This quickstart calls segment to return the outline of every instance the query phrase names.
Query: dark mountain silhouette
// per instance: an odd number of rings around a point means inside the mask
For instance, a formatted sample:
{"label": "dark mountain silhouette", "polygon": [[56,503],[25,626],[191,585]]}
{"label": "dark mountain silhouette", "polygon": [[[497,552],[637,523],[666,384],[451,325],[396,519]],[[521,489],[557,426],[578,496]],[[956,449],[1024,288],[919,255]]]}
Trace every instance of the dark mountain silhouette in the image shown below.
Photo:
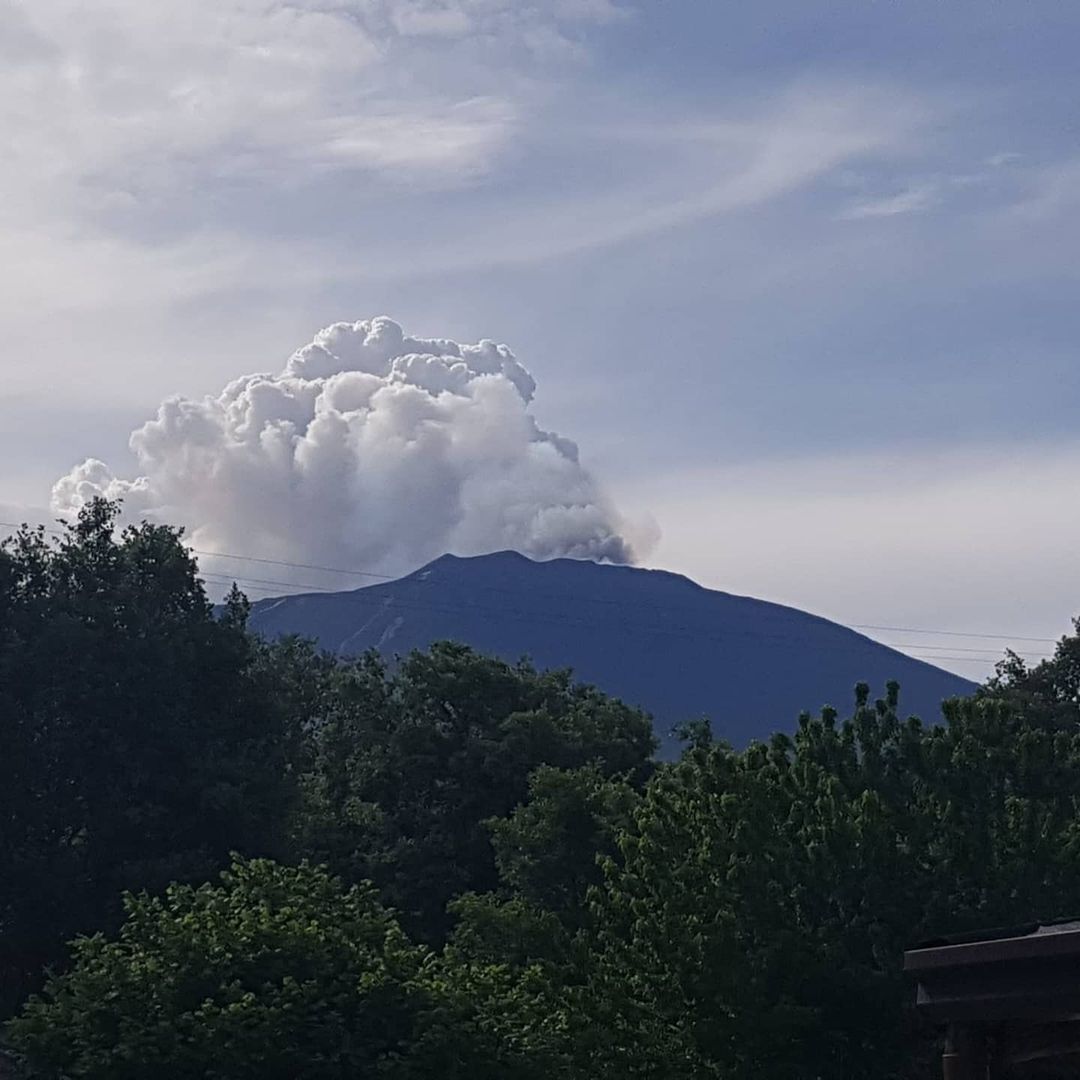
{"label": "dark mountain silhouette", "polygon": [[844,714],[853,700],[853,686],[861,679],[881,694],[888,679],[900,681],[902,711],[937,720],[943,698],[970,693],[974,684],[825,619],[782,605],[706,589],[675,573],[562,559],[538,563],[512,551],[470,558],[444,556],[403,579],[346,592],[305,594],[258,601],[252,608],[251,627],[269,638],[293,633],[316,639],[324,649],[351,656],[373,648],[390,657],[447,638],[512,661],[526,655],[540,668],[572,667],[577,677],[654,714],[665,757],[677,749],[670,729],[678,722],[709,716],[716,734],[740,747],[779,730],[794,730],[799,712],[833,704]]}

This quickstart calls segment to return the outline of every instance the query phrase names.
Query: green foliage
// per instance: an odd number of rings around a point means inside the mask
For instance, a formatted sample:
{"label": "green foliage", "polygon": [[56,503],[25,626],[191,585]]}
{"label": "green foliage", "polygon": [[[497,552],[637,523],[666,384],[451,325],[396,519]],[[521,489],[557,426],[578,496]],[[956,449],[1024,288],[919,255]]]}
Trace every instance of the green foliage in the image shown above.
{"label": "green foliage", "polygon": [[[715,741],[703,719],[684,726],[685,752],[676,765],[653,766],[649,718],[560,673],[507,664],[446,642],[389,666],[374,655],[344,663],[297,639],[267,646],[246,631],[247,601],[235,590],[216,619],[177,531],[145,524],[114,537],[115,507],[95,502],[57,545],[28,530],[0,548],[0,966],[8,1000],[46,964],[63,964],[62,940],[92,930],[7,1032],[41,1075],[140,1080],[369,1077],[385,1080],[911,1080],[929,1073],[937,1037],[916,1018],[899,965],[905,946],[941,934],[1080,912],[1080,634],[1062,640],[1053,658],[1030,669],[1012,654],[975,698],[947,703],[943,727],[899,718],[897,686],[875,703],[860,685],[852,719],[802,717],[797,732],[739,752]],[[301,863],[238,860],[216,885],[206,885],[234,851]]]}
{"label": "green foliage", "polygon": [[127,917],[117,941],[100,935],[77,942],[75,966],[70,974],[52,979],[42,997],[32,1000],[8,1031],[13,1045],[36,1067],[95,1080],[140,1080],[151,1074],[167,1080],[334,1080],[344,1076],[411,1080],[465,1077],[480,1080],[533,1075],[512,1045],[505,1045],[477,1020],[473,999],[499,1001],[522,990],[503,987],[482,968],[456,974],[424,949],[411,944],[369,887],[346,888],[321,870],[255,861],[236,863],[217,886],[172,886],[164,899],[128,895]]}
{"label": "green foliage", "polygon": [[375,654],[327,671],[322,681],[321,710],[313,726],[313,765],[305,777],[306,807],[297,842],[301,850],[351,880],[373,879],[411,932],[432,944],[444,940],[452,923],[446,906],[455,896],[497,888],[498,876],[487,820],[504,816],[529,797],[529,775],[542,764],[566,770],[592,764],[598,778],[619,775],[644,778],[655,745],[648,717],[588,687],[574,684],[568,672],[538,672],[525,662],[513,666],[478,654],[467,648],[443,642],[425,653],[411,653],[394,672]]}
{"label": "green foliage", "polygon": [[585,1007],[593,1010],[592,1041],[579,1047],[582,1073],[595,1076],[876,1078],[920,1076],[934,1036],[919,1027],[899,965],[905,946],[938,933],[1068,914],[1080,905],[1077,810],[1080,805],[1080,733],[1031,728],[995,700],[951,702],[946,727],[929,729],[897,719],[895,686],[886,700],[870,706],[863,687],[855,718],[839,725],[831,712],[802,723],[794,739],[781,736],[740,753],[704,744],[651,783],[618,862],[610,862],[607,883],[594,896],[595,921],[589,933]]}
{"label": "green foliage", "polygon": [[573,956],[579,933],[589,920],[588,896],[603,880],[603,862],[617,856],[619,836],[633,828],[635,811],[641,799],[640,791],[620,777],[606,777],[596,765],[567,770],[542,765],[530,777],[528,798],[507,817],[489,820],[500,883],[497,891],[482,895],[468,893],[451,902],[450,911],[457,921],[451,942],[459,954],[520,968],[543,967],[551,980],[559,981],[566,972],[553,970],[573,967]]}
{"label": "green foliage", "polygon": [[1075,634],[1064,636],[1057,644],[1053,656],[1030,668],[1020,656],[1010,650],[998,665],[994,676],[980,692],[980,696],[1006,701],[1012,712],[1021,717],[1030,725],[1063,730],[1074,728],[1080,723],[1080,618],[1074,621]]}
{"label": "green foliage", "polygon": [[[1075,912],[1080,894],[1080,732],[1030,723],[993,696],[949,704],[944,728],[898,719],[896,687],[873,705],[861,686],[854,718],[840,723],[832,711],[801,721],[798,733],[738,753],[705,737],[695,739],[679,763],[656,771],[643,789],[598,764],[534,769],[521,802],[488,823],[499,880],[490,894],[462,893],[451,904],[457,930],[440,954],[410,944],[365,885],[347,892],[320,871],[240,866],[216,889],[174,889],[165,902],[133,899],[120,941],[93,938],[78,945],[77,964],[11,1029],[17,1046],[39,1061],[86,1077],[135,1075],[140,1061],[176,1077],[371,1075],[398,1077],[457,1076],[623,1080],[914,1078],[925,1074],[937,1037],[915,1018],[899,964],[906,945],[942,932]],[[393,677],[369,660],[346,674],[378,674],[370,724],[394,713],[376,692],[397,693]],[[378,743],[364,727],[342,774],[346,796]],[[342,708],[335,676],[319,692],[300,695],[319,712],[318,737],[323,752],[328,707]],[[348,717],[373,700],[366,691],[341,712]],[[300,648],[290,662],[305,671],[311,655]],[[399,862],[390,887],[410,885]],[[370,817],[396,820],[372,800]]]}
{"label": "green foliage", "polygon": [[625,779],[608,777],[595,765],[569,770],[544,765],[530,774],[528,798],[506,818],[495,818],[489,823],[501,883],[514,895],[539,908],[557,913],[563,922],[575,926],[583,920],[588,889],[602,881],[601,859],[617,854],[617,836],[631,826],[640,795]]}
{"label": "green foliage", "polygon": [[281,849],[293,796],[294,732],[278,701],[267,653],[245,632],[246,603],[233,594],[222,619],[215,619],[178,530],[145,524],[114,538],[115,507],[99,500],[89,505],[56,544],[41,531],[24,530],[0,546],[0,899],[0,1015],[44,964],[62,957],[62,943],[79,931],[109,926],[119,914],[119,894],[127,887],[161,889],[171,880],[202,880],[225,864],[230,849],[269,854]]}

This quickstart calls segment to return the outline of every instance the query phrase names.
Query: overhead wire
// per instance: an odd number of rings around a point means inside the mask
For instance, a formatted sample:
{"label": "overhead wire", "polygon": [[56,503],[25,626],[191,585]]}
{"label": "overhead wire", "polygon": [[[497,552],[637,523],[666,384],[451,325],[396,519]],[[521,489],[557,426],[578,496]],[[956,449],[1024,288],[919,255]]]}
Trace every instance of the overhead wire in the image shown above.
{"label": "overhead wire", "polygon": [[[913,652],[932,652],[935,659],[974,663],[994,663],[1001,656],[989,647],[978,648],[966,647],[954,643],[943,644],[882,641],[890,647]],[[918,633],[987,640],[1038,642],[1054,643],[1055,639],[1012,635],[866,624],[843,624],[853,629],[869,629],[899,633]],[[315,592],[333,593],[339,591],[333,587],[285,580],[246,578],[236,578],[239,583],[254,585],[260,591],[268,591],[274,588],[294,588]],[[254,562],[270,562],[282,566],[323,570],[329,572],[346,574],[355,572],[329,567],[317,567],[310,564],[290,563],[284,560],[272,560],[250,559]],[[575,601],[604,604],[627,605],[626,601],[600,597],[575,597]],[[935,654],[951,649],[956,652],[973,653],[992,653],[992,656],[948,656]],[[1044,658],[1045,652],[1017,651],[1017,655],[1029,658]],[[229,575],[207,571],[207,575],[222,581],[228,579]],[[493,586],[478,586],[483,591],[507,593]],[[230,553],[225,557],[242,560],[248,557]],[[373,575],[385,580],[402,580],[388,575]],[[201,552],[211,557],[219,553]],[[410,601],[415,606],[420,606],[418,601]]]}
{"label": "overhead wire", "polygon": [[[1057,639],[1051,638],[1004,634],[875,624],[843,623],[847,627],[854,629],[867,629],[895,633],[918,633],[966,638],[1009,641],[1022,641],[1055,644]],[[367,576],[384,581],[402,581],[403,575],[394,576],[354,570],[277,560],[262,559],[230,553],[212,552],[191,548],[193,553],[212,558],[224,558],[277,565],[292,568],[317,570],[330,573]],[[286,581],[271,581],[249,578],[243,580],[266,584],[307,589],[316,592],[328,592],[341,591],[328,586]],[[611,598],[597,597],[578,597],[584,602],[625,606],[629,602]],[[484,591],[508,592],[495,586],[478,586]]]}
{"label": "overhead wire", "polygon": [[[366,578],[375,581],[388,582],[402,579],[391,575],[345,568],[187,547],[191,554],[209,559],[221,559]],[[287,580],[240,576],[200,568],[200,576],[217,584],[236,582],[256,592],[273,593],[281,589],[292,589],[312,593],[334,593],[342,590],[330,586]],[[972,648],[953,643],[941,644],[881,641],[885,646],[910,653],[931,653],[929,657],[915,656],[919,659],[967,663],[992,664],[1001,656],[963,656],[945,655],[944,650],[975,654],[993,652],[990,647]],[[848,623],[849,628],[895,633],[906,633],[1001,641],[1055,643],[1055,639],[1019,635],[870,624]],[[474,604],[445,605],[398,597],[395,602],[400,606],[452,612],[468,607],[478,612],[493,611],[505,615],[509,613],[505,607],[485,609]],[[669,625],[650,627],[647,632],[700,638],[702,634],[694,628]],[[630,607],[628,601],[605,597],[574,597],[574,601]],[[728,638],[734,633],[777,639],[797,639],[799,635],[780,635],[757,631],[729,631],[723,636]],[[591,627],[598,625],[559,617],[558,622]],[[509,591],[492,586],[478,586],[480,590],[505,594]],[[1046,654],[1030,651],[1016,654],[1028,658],[1044,658]],[[688,607],[668,606],[665,613],[695,610]],[[11,522],[0,521],[0,526],[17,530],[20,526]],[[48,533],[59,534],[61,530],[43,526]],[[539,616],[534,612],[522,614],[535,621]],[[551,621],[550,616],[542,616],[543,621]]]}
{"label": "overhead wire", "polygon": [[187,549],[197,555],[215,558],[221,558],[294,568],[365,577],[385,581],[397,580],[393,575],[389,575],[357,570],[349,570],[312,564],[290,562],[282,560],[248,556],[223,552],[214,552],[193,548]]}
{"label": "overhead wire", "polygon": [[[412,597],[396,596],[394,600],[395,609],[427,610],[442,613],[464,613],[490,614],[550,624],[569,625],[591,629],[601,628],[601,623],[549,613],[514,609],[503,605],[497,608],[473,602],[441,602]],[[647,635],[723,642],[735,637],[753,637],[776,641],[807,641],[806,635],[778,633],[758,630],[727,630],[720,634],[711,634],[687,625],[651,625],[637,627],[638,631]],[[938,655],[936,650],[954,648],[956,652],[989,653],[990,649],[981,649],[917,643],[880,642],[889,647],[903,650],[931,652],[930,657],[915,657],[921,659],[954,660],[960,662],[991,664],[1001,658],[996,654],[992,656],[977,655],[958,657]],[[235,581],[240,585],[252,584],[260,592],[293,585],[306,589],[307,585],[279,580],[270,582],[265,579],[233,578],[229,575],[206,572],[220,583]],[[338,591],[331,588],[317,587],[309,591],[332,595]],[[1021,655],[1031,658],[1042,658],[1043,654],[1029,652]]]}

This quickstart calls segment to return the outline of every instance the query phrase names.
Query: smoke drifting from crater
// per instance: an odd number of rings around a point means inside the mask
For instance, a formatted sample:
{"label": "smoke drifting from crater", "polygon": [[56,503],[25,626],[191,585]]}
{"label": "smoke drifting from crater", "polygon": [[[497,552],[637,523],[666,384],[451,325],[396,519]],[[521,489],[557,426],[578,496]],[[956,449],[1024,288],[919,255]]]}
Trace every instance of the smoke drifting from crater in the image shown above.
{"label": "smoke drifting from crater", "polygon": [[562,556],[630,563],[635,558],[622,519],[580,460],[574,442],[539,427],[530,410],[535,380],[505,345],[409,337],[391,318],[330,325],[291,357],[281,373],[246,375],[228,384],[220,394],[201,399],[169,398],[129,440],[140,474],[125,480],[97,459],[87,459],[54,484],[51,503],[55,511],[70,515],[96,495],[123,499],[126,518],[183,524],[198,549],[398,573],[448,552],[466,555],[511,548],[538,559]]}

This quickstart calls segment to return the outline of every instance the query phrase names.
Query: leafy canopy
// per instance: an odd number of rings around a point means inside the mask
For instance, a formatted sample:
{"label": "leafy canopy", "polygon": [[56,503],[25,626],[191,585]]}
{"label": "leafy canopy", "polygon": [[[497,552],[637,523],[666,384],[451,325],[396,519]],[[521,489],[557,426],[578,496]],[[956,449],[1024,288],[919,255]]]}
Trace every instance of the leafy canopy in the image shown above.
{"label": "leafy canopy", "polygon": [[624,775],[639,783],[648,773],[655,744],[649,717],[589,687],[574,683],[568,671],[538,672],[526,662],[510,665],[459,645],[439,643],[426,652],[412,652],[393,671],[377,654],[327,668],[322,672],[321,711],[311,726],[312,764],[304,779],[306,799],[297,844],[305,855],[326,863],[349,880],[373,880],[413,934],[433,944],[444,941],[453,923],[446,906],[455,896],[497,888],[498,874],[488,821],[504,817],[529,798],[531,774],[542,765],[565,770],[589,765],[599,778]]}
{"label": "leafy canopy", "polygon": [[127,895],[126,920],[116,941],[99,935],[76,942],[73,971],[55,978],[9,1027],[10,1042],[35,1066],[95,1080],[141,1080],[150,1074],[171,1080],[340,1080],[341,1076],[404,1080],[501,1080],[504,1076],[541,1077],[505,1040],[499,1045],[478,1021],[469,999],[484,994],[482,971],[460,981],[423,948],[411,944],[369,886],[346,888],[323,871],[304,865],[293,869],[260,860],[236,862],[216,885],[170,887],[164,899]]}
{"label": "leafy canopy", "polygon": [[172,880],[201,881],[227,863],[232,848],[255,854],[281,853],[294,797],[295,725],[282,706],[266,651],[245,629],[246,603],[234,593],[221,619],[215,617],[179,530],[144,524],[114,536],[116,506],[97,500],[54,542],[41,530],[22,530],[0,548],[0,1014],[44,965],[62,958],[62,944],[76,933],[114,925],[123,888],[161,889]]}

